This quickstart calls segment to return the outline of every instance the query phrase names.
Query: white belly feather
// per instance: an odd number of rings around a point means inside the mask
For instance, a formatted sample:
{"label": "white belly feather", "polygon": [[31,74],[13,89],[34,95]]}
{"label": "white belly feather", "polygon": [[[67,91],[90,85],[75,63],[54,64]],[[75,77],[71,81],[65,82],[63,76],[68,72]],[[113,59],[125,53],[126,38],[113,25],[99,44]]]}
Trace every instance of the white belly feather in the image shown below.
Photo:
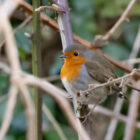
{"label": "white belly feather", "polygon": [[63,78],[61,79],[63,84],[65,88],[71,96],[72,96],[76,95],[74,94],[74,90],[71,84],[67,82],[66,78]]}

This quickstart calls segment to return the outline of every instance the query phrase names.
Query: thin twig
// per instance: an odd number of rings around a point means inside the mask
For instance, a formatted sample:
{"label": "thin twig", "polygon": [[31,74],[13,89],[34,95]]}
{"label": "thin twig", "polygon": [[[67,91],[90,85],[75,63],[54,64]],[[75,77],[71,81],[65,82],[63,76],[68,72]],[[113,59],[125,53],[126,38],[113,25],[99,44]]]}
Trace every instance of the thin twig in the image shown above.
{"label": "thin twig", "polygon": [[134,85],[127,83],[129,84],[126,84],[127,87],[132,88],[132,89],[140,92],[140,88],[138,84],[138,87],[136,84]]}
{"label": "thin twig", "polygon": [[0,23],[2,28],[1,28],[6,39],[6,51],[11,68],[11,88],[13,92],[12,93],[11,97],[9,97],[8,106],[7,110],[6,111],[6,115],[1,128],[0,139],[3,139],[5,135],[7,130],[8,130],[12,117],[13,111],[16,101],[16,96],[18,92],[19,89],[21,89],[24,96],[22,97],[25,97],[25,100],[24,100],[27,106],[30,110],[28,111],[28,120],[29,118],[30,122],[28,125],[30,125],[28,128],[29,128],[28,135],[28,140],[33,140],[35,139],[31,136],[34,135],[33,130],[33,122],[31,127],[31,125],[31,123],[33,118],[34,118],[33,116],[29,117],[31,115],[29,114],[33,111],[33,107],[31,110],[29,106],[29,101],[27,97],[30,94],[26,95],[25,96],[26,91],[22,82],[21,77],[20,63],[18,57],[17,49],[15,43],[12,31],[8,18],[5,12],[3,11],[5,11],[1,5],[0,6],[0,21],[2,18],[2,21]]}
{"label": "thin twig", "polygon": [[[113,137],[117,126],[118,120],[116,118],[112,118],[108,127],[107,134],[106,132],[105,140],[113,140]],[[119,98],[118,97],[114,108],[113,114],[114,113],[116,115],[118,115],[119,114],[123,104],[123,100]]]}
{"label": "thin twig", "polygon": [[60,80],[60,75],[54,75],[56,76],[50,76],[42,79],[49,81],[50,82],[51,82],[55,81]]}
{"label": "thin twig", "polygon": [[[135,125],[138,114],[139,101],[140,97],[139,93],[137,91],[133,91],[131,94],[129,109],[128,115],[128,119],[126,123],[126,127],[124,135],[124,140],[132,140],[133,138],[134,133],[135,129]],[[140,81],[136,83],[138,84],[136,85],[140,85]]]}
{"label": "thin twig", "polygon": [[[22,28],[30,22],[32,18],[32,16],[27,17],[21,24],[20,23],[18,27],[14,29],[13,33],[15,34],[18,30]],[[0,53],[1,51],[2,46],[4,46],[5,42],[5,38],[0,44]]]}
{"label": "thin twig", "polygon": [[[111,121],[106,135],[105,140],[112,140],[115,132],[115,130],[117,126],[118,120],[115,118],[114,117]],[[116,101],[114,112],[119,113],[121,109],[123,104],[123,100],[117,99],[117,103]],[[134,57],[136,58],[138,52],[138,50],[136,54],[135,47],[137,45],[134,45],[132,52],[130,56],[130,59]],[[136,38],[136,42],[134,44],[140,45],[139,44],[137,40]],[[132,87],[131,84],[127,84],[127,86]],[[139,35],[137,35],[137,38],[138,38]]]}
{"label": "thin twig", "polygon": [[67,140],[66,136],[64,135],[63,131],[58,123],[54,117],[51,112],[45,104],[43,104],[43,111],[46,116],[50,121],[54,127],[58,134],[61,140]]}
{"label": "thin twig", "polygon": [[127,79],[132,78],[136,71],[137,73],[137,71],[135,68],[132,72],[123,76],[112,80],[102,84],[90,84],[90,86],[87,90],[81,91],[80,92],[80,96],[78,97],[83,96],[85,95],[83,94],[91,94],[89,92],[98,88],[100,88],[111,85],[115,83],[117,83],[121,81],[123,80],[121,79]]}
{"label": "thin twig", "polygon": [[[133,139],[133,137],[135,129],[135,125],[138,113],[139,102],[140,100],[139,101],[140,97],[139,92],[135,91],[132,91],[131,97],[130,100],[130,105],[128,113],[128,120],[126,124],[126,127],[124,136],[124,140],[129,140]],[[135,42],[133,47],[132,52],[130,56],[132,58],[136,58],[140,49],[140,26],[139,28]],[[139,80],[136,84],[136,86],[139,86],[140,85],[140,81]],[[140,66],[139,67],[140,69]]]}
{"label": "thin twig", "polygon": [[[122,61],[123,63],[127,63],[131,65],[138,64],[140,64],[140,58],[132,58],[134,59],[130,59]],[[135,50],[136,52],[138,51],[136,50]]]}
{"label": "thin twig", "polygon": [[138,53],[140,50],[140,24],[139,27],[137,35],[135,40],[134,45],[132,49],[132,53],[130,54],[130,58],[133,59],[137,57]]}
{"label": "thin twig", "polygon": [[104,36],[100,35],[96,36],[94,42],[93,40],[93,45],[98,47],[99,46],[105,45],[107,42],[112,36],[120,26],[123,22],[127,20],[127,17],[130,11],[134,5],[136,1],[137,0],[131,0],[128,5],[127,7],[121,16],[115,24]]}
{"label": "thin twig", "polygon": [[13,116],[14,110],[16,103],[17,100],[16,100],[18,92],[16,86],[15,85],[11,85],[11,86],[10,90],[8,94],[9,96],[6,110],[4,116],[2,124],[0,130],[0,140],[2,140],[6,134],[10,125],[11,121]]}
{"label": "thin twig", "polygon": [[34,109],[32,100],[28,90],[26,86],[22,83],[22,85],[20,82],[20,86],[19,88],[23,97],[26,110],[27,125],[27,140],[35,140],[35,133],[34,129],[35,127],[35,123],[33,122],[35,122],[34,118],[35,120],[34,115],[35,111]]}
{"label": "thin twig", "polygon": [[48,10],[60,13],[62,12],[66,12],[58,7],[60,6],[58,6],[54,4],[51,6],[40,6],[40,7],[35,9],[36,13],[37,12]]}
{"label": "thin twig", "polygon": [[5,12],[3,11],[5,11],[1,5],[0,6],[0,18],[1,16],[0,20],[1,30],[2,28],[6,41],[6,50],[8,59],[11,66],[11,74],[16,77],[19,76],[20,70],[20,64],[18,58],[18,53],[16,48],[14,47],[16,46],[15,43],[12,30],[10,25],[9,22],[9,21]]}
{"label": "thin twig", "polygon": [[[96,107],[94,111],[94,113],[99,113],[106,116],[113,118],[115,118],[119,121],[126,123],[128,119],[127,116],[125,116],[121,114],[114,114],[114,112],[113,111],[103,107],[99,105],[97,106]],[[140,122],[136,122],[135,127],[138,129],[140,129]],[[93,105],[89,105],[89,108],[92,109]]]}

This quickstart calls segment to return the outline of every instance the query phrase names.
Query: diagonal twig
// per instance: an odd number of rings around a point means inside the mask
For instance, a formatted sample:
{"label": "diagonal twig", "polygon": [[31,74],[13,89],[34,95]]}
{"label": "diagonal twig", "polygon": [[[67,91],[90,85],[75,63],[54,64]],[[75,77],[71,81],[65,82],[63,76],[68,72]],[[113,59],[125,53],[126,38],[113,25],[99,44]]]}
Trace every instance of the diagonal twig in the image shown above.
{"label": "diagonal twig", "polygon": [[[135,124],[137,117],[138,113],[139,101],[140,101],[139,99],[140,97],[139,92],[133,90],[131,96],[130,101],[130,105],[128,113],[128,120],[126,124],[126,127],[124,136],[124,140],[129,140],[133,139],[134,132],[135,128]],[[137,35],[132,52],[130,56],[132,58],[136,58],[140,49],[140,26],[137,34]],[[140,85],[140,81],[139,80],[136,84],[136,86],[139,86]],[[140,66],[139,67],[140,69]]]}
{"label": "diagonal twig", "polygon": [[[5,119],[2,124],[0,136],[0,139],[3,139],[8,129],[11,122],[12,115],[16,100],[16,95],[20,89],[21,87],[22,89],[23,87],[22,92],[24,96],[25,91],[23,91],[24,89],[25,90],[24,86],[21,81],[21,74],[20,63],[18,58],[18,54],[14,39],[12,30],[9,22],[8,17],[6,14],[4,7],[1,4],[0,7],[0,26],[6,40],[6,51],[10,66],[11,66],[11,87],[14,91],[9,99],[8,104],[9,105],[7,110],[6,111],[5,115],[6,113]],[[31,136],[34,134],[33,129],[28,129],[28,133],[26,134],[30,134],[27,137],[28,140],[33,140],[35,139]],[[26,119],[32,119],[34,118],[34,114],[32,117],[32,118],[29,117]],[[29,104],[28,103],[28,101],[26,97],[25,103]],[[31,127],[31,123],[29,123],[29,128]],[[7,111],[8,111],[9,111],[8,114]],[[28,113],[30,113],[29,110]],[[7,120],[9,121],[4,121]],[[9,107],[10,106],[12,107]],[[10,116],[9,114],[10,113]]]}
{"label": "diagonal twig", "polygon": [[95,36],[95,38],[93,42],[93,45],[98,47],[101,46],[105,45],[108,41],[114,34],[121,25],[122,23],[126,21],[129,13],[132,8],[136,2],[136,0],[131,0],[128,5],[127,7],[121,16],[115,24],[106,34],[102,36],[103,35],[99,35]]}
{"label": "diagonal twig", "polygon": [[62,12],[66,12],[64,10],[60,9],[57,5],[53,4],[51,5],[53,6],[40,6],[40,7],[35,9],[36,12],[40,12],[43,11],[48,10],[60,13]]}
{"label": "diagonal twig", "polygon": [[[118,120],[115,118],[114,117],[111,121],[106,135],[105,140],[112,140],[115,132],[115,128],[116,130]],[[137,39],[136,40],[134,44],[134,46],[130,55],[130,59],[135,58],[136,58],[138,51],[138,47],[136,47],[140,45],[138,39]],[[119,113],[123,104],[123,100],[117,99],[117,103],[116,101],[114,112]],[[138,38],[139,38],[139,36],[140,32],[139,31],[137,37]],[[125,139],[128,139],[129,135],[128,137]],[[130,87],[132,86],[130,85],[129,85]]]}
{"label": "diagonal twig", "polygon": [[50,121],[56,130],[58,134],[61,139],[62,140],[67,140],[66,136],[64,135],[63,131],[54,117],[51,112],[45,104],[43,104],[43,111],[46,116]]}
{"label": "diagonal twig", "polygon": [[[17,31],[18,30],[22,28],[28,23],[31,21],[32,17],[33,16],[30,16],[26,18],[18,27],[14,29],[13,33],[15,34]],[[4,40],[0,42],[0,52],[2,47],[5,43],[5,40]]]}
{"label": "diagonal twig", "polygon": [[34,140],[35,136],[35,134],[34,127],[35,129],[34,113],[35,111],[34,110],[33,103],[31,97],[27,88],[24,84],[24,83],[21,82],[19,86],[19,90],[20,90],[23,97],[26,111],[27,125],[27,139],[30,140]]}
{"label": "diagonal twig", "polygon": [[8,94],[9,96],[7,106],[6,111],[4,115],[4,117],[0,130],[0,140],[2,140],[6,134],[8,130],[9,126],[13,116],[14,109],[16,104],[16,100],[18,92],[16,86],[15,85],[11,85],[11,86],[10,90]]}

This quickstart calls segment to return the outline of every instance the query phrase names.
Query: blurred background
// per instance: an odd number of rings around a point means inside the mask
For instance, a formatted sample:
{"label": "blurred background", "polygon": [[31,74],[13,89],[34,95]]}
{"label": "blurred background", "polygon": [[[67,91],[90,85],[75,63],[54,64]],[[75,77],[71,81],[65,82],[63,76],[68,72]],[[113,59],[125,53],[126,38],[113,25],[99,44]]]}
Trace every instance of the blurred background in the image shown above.
{"label": "blurred background", "polygon": [[[73,32],[82,38],[91,42],[96,34],[105,34],[114,24],[120,16],[128,4],[130,0],[68,0],[71,11],[70,15]],[[61,40],[60,39],[59,32],[54,30],[48,26],[41,24],[41,39],[42,69],[42,78],[50,77],[55,79],[51,82],[59,87],[63,88],[62,84],[58,76],[60,72],[60,69],[64,61],[58,57],[62,52]],[[130,21],[124,23],[114,35],[108,44],[102,48],[104,52],[119,60],[127,60],[131,51],[139,28],[140,22],[140,1],[137,1],[130,13]],[[22,28],[16,30],[15,34],[15,38],[21,63],[22,69],[30,74],[32,72],[31,55],[31,51],[32,41],[25,36],[25,32],[33,34],[33,30],[32,21]],[[5,139],[6,140],[24,140],[26,131],[26,124],[24,108],[22,103],[22,99],[19,99],[17,103],[16,109],[14,113],[14,117],[12,123]],[[43,96],[43,101],[47,106],[58,122],[68,139],[69,140],[77,140],[76,134],[67,121],[63,113],[60,109],[56,103],[51,97],[47,96]],[[9,90],[9,75],[5,73],[0,70],[0,124],[2,121],[3,115],[5,111],[6,104],[6,100],[1,101],[1,97],[3,97]],[[108,124],[110,119],[100,114],[94,114],[95,124],[95,131],[97,140],[102,140],[106,132]],[[59,136],[47,117],[43,113],[43,140],[60,140]],[[11,23],[14,30],[23,22],[28,15],[19,7],[13,14],[11,18]],[[113,140],[121,140],[124,134],[125,124],[120,122],[117,127]],[[116,98],[115,96],[110,96],[102,105],[112,110]],[[129,104],[129,100],[125,101],[121,110],[121,114],[127,115]],[[3,46],[0,56],[0,60],[6,63],[8,63],[5,53],[4,47]],[[57,14],[46,10],[45,14],[56,20]],[[136,129],[134,137],[134,140],[140,140],[140,130]],[[50,0],[42,0],[42,5],[51,5]],[[120,70],[116,70],[119,76],[124,73]],[[140,120],[140,111],[139,109],[138,120]],[[32,5],[32,0],[26,1]],[[130,89],[127,94],[129,99]],[[4,38],[0,37],[0,42]],[[32,92],[32,89],[29,91]]]}

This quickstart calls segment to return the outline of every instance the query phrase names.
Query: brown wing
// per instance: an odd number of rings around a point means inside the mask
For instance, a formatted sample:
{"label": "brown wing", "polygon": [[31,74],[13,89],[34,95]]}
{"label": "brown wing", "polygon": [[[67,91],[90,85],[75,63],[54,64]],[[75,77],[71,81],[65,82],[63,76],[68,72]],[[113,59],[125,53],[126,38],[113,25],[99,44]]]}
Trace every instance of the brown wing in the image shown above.
{"label": "brown wing", "polygon": [[85,63],[87,70],[90,76],[94,79],[95,79],[101,83],[107,82],[109,78],[116,78],[116,74],[115,74],[113,65],[103,56],[97,53],[96,52],[93,56],[92,60],[89,61]]}

